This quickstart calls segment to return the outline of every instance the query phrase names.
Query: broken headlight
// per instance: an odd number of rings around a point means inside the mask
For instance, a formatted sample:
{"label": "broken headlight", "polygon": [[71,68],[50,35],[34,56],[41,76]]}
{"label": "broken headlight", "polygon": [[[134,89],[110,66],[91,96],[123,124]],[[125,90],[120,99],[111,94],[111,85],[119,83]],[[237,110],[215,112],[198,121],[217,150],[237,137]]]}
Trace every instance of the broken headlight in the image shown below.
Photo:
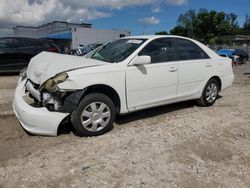
{"label": "broken headlight", "polygon": [[68,78],[68,74],[66,73],[62,73],[58,74],[54,77],[48,80],[42,85],[42,89],[44,89],[50,92],[53,92],[57,90],[58,89],[57,85],[63,82]]}

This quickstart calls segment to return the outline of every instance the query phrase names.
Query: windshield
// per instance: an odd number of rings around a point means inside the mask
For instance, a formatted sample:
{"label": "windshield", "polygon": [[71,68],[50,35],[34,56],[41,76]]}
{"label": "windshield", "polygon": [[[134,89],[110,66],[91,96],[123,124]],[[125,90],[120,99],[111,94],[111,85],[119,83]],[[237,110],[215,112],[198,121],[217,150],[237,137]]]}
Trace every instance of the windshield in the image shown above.
{"label": "windshield", "polygon": [[95,53],[90,56],[90,58],[107,62],[114,63],[120,62],[124,60],[129,56],[140,46],[147,40],[145,39],[121,39],[108,43],[105,45],[99,48]]}

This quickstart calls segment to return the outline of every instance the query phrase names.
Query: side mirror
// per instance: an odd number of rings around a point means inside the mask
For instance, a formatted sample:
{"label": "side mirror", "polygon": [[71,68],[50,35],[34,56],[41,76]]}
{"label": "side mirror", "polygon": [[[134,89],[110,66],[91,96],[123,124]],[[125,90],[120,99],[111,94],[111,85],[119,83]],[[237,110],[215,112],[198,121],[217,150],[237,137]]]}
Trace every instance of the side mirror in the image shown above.
{"label": "side mirror", "polygon": [[133,59],[133,65],[138,66],[136,65],[141,65],[150,64],[151,62],[151,57],[146,55],[144,55],[140,56],[135,57],[134,61]]}

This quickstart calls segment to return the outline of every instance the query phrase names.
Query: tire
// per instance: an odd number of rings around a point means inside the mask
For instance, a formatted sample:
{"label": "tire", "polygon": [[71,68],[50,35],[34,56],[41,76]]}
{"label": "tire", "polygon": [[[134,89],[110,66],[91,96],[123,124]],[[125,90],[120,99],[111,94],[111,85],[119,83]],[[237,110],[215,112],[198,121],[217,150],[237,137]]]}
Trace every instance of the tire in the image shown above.
{"label": "tire", "polygon": [[247,60],[247,57],[244,57],[242,63],[242,64],[246,64]]}
{"label": "tire", "polygon": [[76,134],[79,136],[96,136],[101,135],[113,129],[113,122],[115,121],[116,115],[116,111],[115,106],[111,99],[107,96],[103,94],[99,93],[93,93],[85,96],[84,97],[80,102],[78,106],[75,111],[72,112],[71,117],[71,122]]}
{"label": "tire", "polygon": [[219,84],[217,80],[212,78],[212,79],[209,80],[204,88],[201,96],[199,100],[198,98],[198,104],[204,107],[210,106],[214,104],[218,96],[219,90]]}

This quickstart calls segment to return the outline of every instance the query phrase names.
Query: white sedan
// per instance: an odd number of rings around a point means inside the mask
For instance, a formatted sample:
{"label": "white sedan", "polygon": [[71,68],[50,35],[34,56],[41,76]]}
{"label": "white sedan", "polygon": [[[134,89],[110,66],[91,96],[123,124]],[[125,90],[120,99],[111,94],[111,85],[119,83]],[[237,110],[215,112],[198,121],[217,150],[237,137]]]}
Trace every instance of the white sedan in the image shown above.
{"label": "white sedan", "polygon": [[[183,101],[197,99],[198,103],[203,106],[210,106],[215,102],[219,92],[232,84],[234,77],[231,64],[230,59],[221,57],[201,43],[192,39],[176,36],[167,35],[169,36],[136,36],[124,38],[105,44],[83,57],[79,57],[46,52],[43,52],[32,58],[26,71],[23,71],[15,92],[15,96],[13,106],[14,111],[23,128],[29,132],[34,134],[54,136],[58,134],[59,125],[64,121],[70,121],[76,133],[81,136],[94,136],[102,134],[112,129],[115,118],[117,114],[122,114],[162,105]],[[25,95],[33,99],[32,104],[26,102]]]}

